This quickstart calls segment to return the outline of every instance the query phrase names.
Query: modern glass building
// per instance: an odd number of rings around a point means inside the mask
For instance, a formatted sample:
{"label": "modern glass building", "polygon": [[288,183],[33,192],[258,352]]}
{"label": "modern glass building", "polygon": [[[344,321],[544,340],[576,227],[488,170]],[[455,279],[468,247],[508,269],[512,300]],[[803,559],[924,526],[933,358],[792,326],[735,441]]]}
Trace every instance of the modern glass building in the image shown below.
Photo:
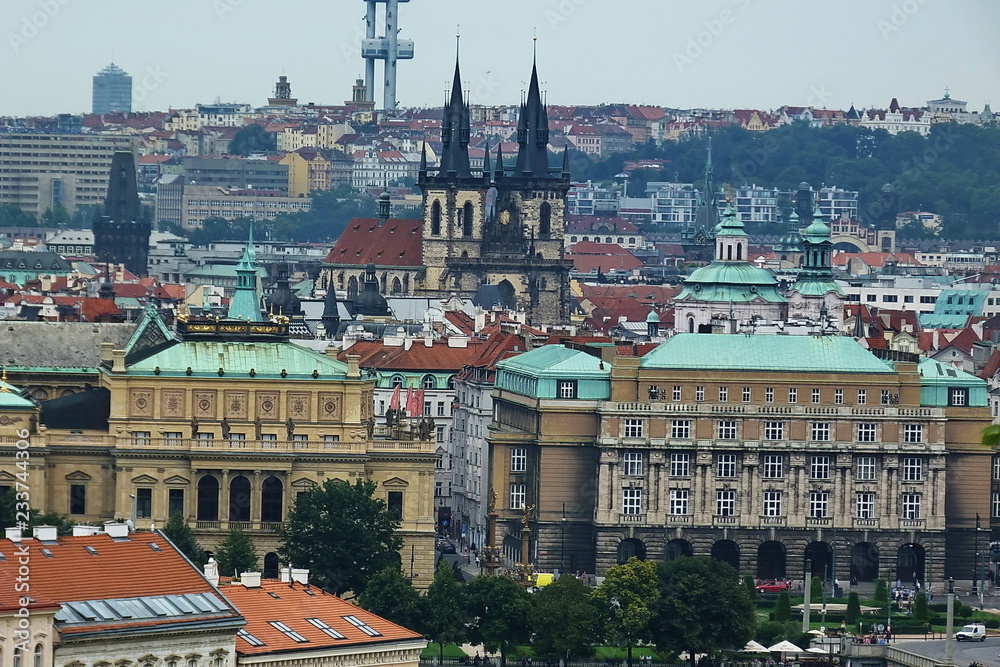
{"label": "modern glass building", "polygon": [[93,76],[92,111],[96,114],[102,114],[114,111],[131,112],[132,88],[132,78],[123,70],[112,63]]}

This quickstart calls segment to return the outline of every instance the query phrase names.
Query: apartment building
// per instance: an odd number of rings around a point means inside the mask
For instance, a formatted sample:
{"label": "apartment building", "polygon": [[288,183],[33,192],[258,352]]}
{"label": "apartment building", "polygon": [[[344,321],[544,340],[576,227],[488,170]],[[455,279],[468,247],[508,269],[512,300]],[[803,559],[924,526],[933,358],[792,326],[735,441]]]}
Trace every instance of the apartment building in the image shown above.
{"label": "apartment building", "polygon": [[200,185],[184,185],[181,197],[181,226],[185,229],[194,229],[200,227],[206,218],[220,217],[228,220],[243,217],[272,220],[280,214],[307,211],[311,209],[312,200],[306,197],[290,197],[274,190],[242,189]]}

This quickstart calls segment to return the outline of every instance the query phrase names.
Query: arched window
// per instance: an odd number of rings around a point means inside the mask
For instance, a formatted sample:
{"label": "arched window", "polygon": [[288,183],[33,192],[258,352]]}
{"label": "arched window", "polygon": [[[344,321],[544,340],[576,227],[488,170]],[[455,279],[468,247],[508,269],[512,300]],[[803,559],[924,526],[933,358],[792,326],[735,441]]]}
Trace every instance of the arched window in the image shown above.
{"label": "arched window", "polygon": [[543,202],[540,207],[539,212],[539,233],[542,238],[549,236],[551,232],[551,205],[547,202]]}
{"label": "arched window", "polygon": [[422,387],[425,389],[436,389],[437,383],[435,376],[428,374],[422,378]]}
{"label": "arched window", "polygon": [[13,667],[23,667],[22,658],[22,654],[20,650],[14,648],[13,657]]}
{"label": "arched window", "polygon": [[728,245],[727,248],[727,260],[732,260],[732,245]]}
{"label": "arched window", "polygon": [[736,259],[738,260],[742,260],[742,244],[737,244],[737,255]]}
{"label": "arched window", "polygon": [[282,521],[283,487],[281,480],[274,476],[270,476],[262,482],[261,497],[261,522],[278,522]]}
{"label": "arched window", "polygon": [[441,220],[441,208],[439,200],[435,200],[432,204],[431,211],[431,235],[436,236],[440,236]]}
{"label": "arched window", "polygon": [[279,560],[278,555],[274,552],[269,552],[264,555],[263,562],[263,578],[277,579],[279,575]]}
{"label": "arched window", "polygon": [[250,521],[251,495],[251,483],[247,477],[240,475],[233,478],[230,483],[229,521],[245,522]]}
{"label": "arched window", "polygon": [[404,380],[403,376],[399,375],[394,375],[391,380],[391,388],[395,389],[394,388],[398,386],[402,387]]}
{"label": "arched window", "polygon": [[400,279],[397,277],[393,277],[390,289],[390,294],[397,295],[402,293],[402,285]]}
{"label": "arched window", "polygon": [[43,655],[44,649],[43,644],[39,643],[35,645],[34,654],[34,667],[43,667]]}
{"label": "arched window", "polygon": [[351,276],[348,281],[347,286],[346,294],[347,300],[352,301],[356,299],[358,295],[358,280],[356,276]]}
{"label": "arched window", "polygon": [[403,279],[403,290],[408,293],[410,288],[410,280],[408,272],[407,274],[404,274]]}
{"label": "arched window", "polygon": [[219,482],[213,475],[206,475],[199,480],[197,491],[197,519],[200,521],[218,521],[219,517]]}
{"label": "arched window", "polygon": [[693,317],[689,317],[688,320],[688,333],[694,333],[695,331],[695,321]]}
{"label": "arched window", "polygon": [[469,237],[473,236],[473,206],[471,202],[466,201],[463,207],[462,228],[463,237]]}
{"label": "arched window", "polygon": [[447,379],[447,387],[450,391],[455,389],[455,376],[453,375]]}
{"label": "arched window", "polygon": [[571,236],[571,239],[570,239],[572,243],[576,243],[578,239],[578,237],[576,236]]}

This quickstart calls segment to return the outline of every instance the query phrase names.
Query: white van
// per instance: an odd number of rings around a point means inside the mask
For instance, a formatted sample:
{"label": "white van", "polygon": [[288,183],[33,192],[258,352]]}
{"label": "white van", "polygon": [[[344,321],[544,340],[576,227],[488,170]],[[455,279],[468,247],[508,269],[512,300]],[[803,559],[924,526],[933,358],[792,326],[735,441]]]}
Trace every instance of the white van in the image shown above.
{"label": "white van", "polygon": [[986,629],[984,624],[978,623],[964,625],[956,634],[956,640],[961,641],[965,640],[970,641],[985,641],[986,637]]}

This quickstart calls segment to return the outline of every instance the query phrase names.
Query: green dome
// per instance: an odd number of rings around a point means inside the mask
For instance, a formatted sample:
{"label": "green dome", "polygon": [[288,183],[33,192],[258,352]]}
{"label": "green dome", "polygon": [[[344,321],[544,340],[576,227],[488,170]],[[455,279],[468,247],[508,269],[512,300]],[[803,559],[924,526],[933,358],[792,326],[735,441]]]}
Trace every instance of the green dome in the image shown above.
{"label": "green dome", "polygon": [[646,321],[647,323],[652,322],[660,322],[660,319],[658,315],[655,310],[651,310],[651,311],[647,316]]}
{"label": "green dome", "polygon": [[812,223],[806,228],[804,234],[807,239],[811,241],[818,242],[829,239],[831,232],[830,227],[824,222],[822,213],[817,206],[814,211]]}
{"label": "green dome", "polygon": [[30,400],[20,396],[20,389],[8,383],[4,379],[0,381],[0,409],[33,409],[36,405]]}
{"label": "green dome", "polygon": [[723,236],[735,236],[746,237],[747,235],[745,231],[744,224],[733,208],[731,203],[727,203],[727,207],[723,213],[720,223],[716,226],[716,237]]}
{"label": "green dome", "polygon": [[748,262],[739,263],[718,262],[696,269],[684,282],[684,288],[677,301],[688,299],[699,301],[724,302],[748,302],[759,298],[772,303],[782,303],[787,300],[778,292],[778,282],[771,273]]}

